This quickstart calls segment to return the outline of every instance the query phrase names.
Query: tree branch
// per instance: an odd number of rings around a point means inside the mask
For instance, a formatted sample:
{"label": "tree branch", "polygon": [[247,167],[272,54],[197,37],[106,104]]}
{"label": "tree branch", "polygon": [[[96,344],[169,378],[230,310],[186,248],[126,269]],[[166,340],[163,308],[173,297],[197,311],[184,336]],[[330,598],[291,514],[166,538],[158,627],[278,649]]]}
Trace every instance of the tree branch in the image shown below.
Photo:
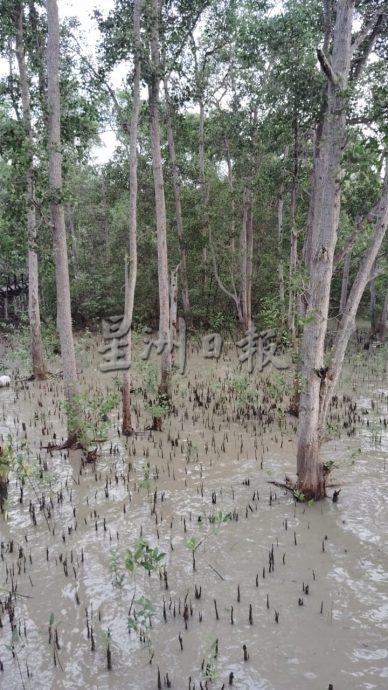
{"label": "tree branch", "polygon": [[[333,262],[333,266],[335,269],[345,256],[348,251],[353,245],[359,236],[366,223],[370,223],[375,222],[380,211],[381,199],[376,202],[376,203],[369,211],[362,216],[358,216],[356,219],[352,229],[345,242],[343,247],[335,252]],[[383,166],[386,159],[386,154],[384,154],[382,165]],[[387,175],[387,170],[385,173],[385,178]]]}
{"label": "tree branch", "polygon": [[[369,20],[361,30],[359,35],[355,40],[353,50],[353,57],[351,67],[351,77],[352,81],[357,81],[359,78],[373,49],[377,37],[381,32],[384,15],[384,10],[381,9],[374,15],[373,20]],[[387,4],[385,12],[388,8]]]}
{"label": "tree branch", "polygon": [[210,230],[209,232],[209,243],[211,251],[213,263],[214,270],[214,274],[218,285],[221,290],[230,298],[234,301],[236,306],[238,312],[239,310],[239,305],[236,290],[234,294],[229,291],[223,284],[218,272],[216,258],[214,248],[211,237]]}
{"label": "tree branch", "polygon": [[325,54],[322,49],[318,48],[316,52],[317,52],[317,56],[321,66],[322,70],[334,86],[338,81],[338,79],[334,72],[330,62],[328,58]]}
{"label": "tree branch", "polygon": [[81,53],[82,48],[77,39],[73,34],[70,35],[78,47],[80,51],[79,56],[86,65],[103,86],[111,97],[118,119],[127,135],[129,135],[129,125],[126,121],[123,114],[123,110],[117,98],[116,94],[114,90],[106,80],[101,78],[101,76],[87,57]]}
{"label": "tree branch", "polygon": [[352,48],[353,54],[360,48],[368,36],[370,32],[374,30],[377,22],[381,20],[384,13],[380,8],[375,11],[369,19],[364,21],[364,23],[357,35],[355,36],[351,46]]}

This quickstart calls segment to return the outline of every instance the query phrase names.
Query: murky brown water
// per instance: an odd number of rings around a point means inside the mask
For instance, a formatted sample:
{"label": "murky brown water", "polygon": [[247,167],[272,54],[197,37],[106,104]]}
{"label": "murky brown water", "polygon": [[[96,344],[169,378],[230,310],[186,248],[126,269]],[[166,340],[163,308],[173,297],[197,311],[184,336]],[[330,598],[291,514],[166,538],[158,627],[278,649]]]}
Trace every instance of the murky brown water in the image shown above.
{"label": "murky brown water", "polygon": [[[237,690],[326,690],[331,682],[335,690],[388,688],[388,458],[388,383],[384,351],[352,353],[342,386],[356,404],[356,434],[342,426],[349,416],[340,392],[338,409],[333,409],[332,440],[324,447],[323,456],[339,464],[334,478],[345,482],[337,505],[328,500],[314,505],[294,504],[291,497],[267,482],[294,473],[295,420],[282,412],[288,405],[284,399],[272,411],[266,374],[255,373],[248,382],[257,384],[262,416],[236,415],[236,397],[225,377],[238,381],[240,401],[244,396],[244,382],[233,346],[217,365],[189,352],[187,375],[176,377],[176,415],[166,421],[164,432],[128,440],[119,437],[115,417],[110,440],[101,446],[97,465],[81,467],[80,452],[47,454],[39,445],[64,435],[62,413],[58,414],[61,386],[59,381],[0,389],[0,435],[12,434],[14,445],[22,443],[24,421],[32,464],[47,461],[47,470],[27,478],[20,504],[20,482],[11,476],[8,523],[1,519],[0,597],[3,603],[0,633],[0,687],[6,690],[33,689],[157,690],[159,666],[161,687],[166,687],[166,673],[174,690],[205,689],[208,663],[208,689],[228,688],[231,672]],[[111,564],[114,553],[119,564],[140,535],[166,553],[168,588],[158,573],[129,575],[122,566],[117,574],[122,583],[118,587]],[[154,608],[148,644],[140,642],[136,632],[128,633],[127,616],[135,589],[151,601]],[[84,386],[103,389],[111,377],[98,373],[94,341],[85,338],[79,356]],[[10,590],[16,590],[12,637],[8,611],[3,609]],[[196,571],[187,539],[203,540],[195,553]],[[151,421],[139,404],[139,429]],[[205,404],[194,406],[193,384]],[[220,514],[235,518],[225,522],[208,520]],[[107,641],[111,649],[112,671],[107,670]],[[273,546],[274,568],[269,573],[269,554]],[[183,614],[187,603],[187,631]],[[243,645],[250,657],[244,662]]]}

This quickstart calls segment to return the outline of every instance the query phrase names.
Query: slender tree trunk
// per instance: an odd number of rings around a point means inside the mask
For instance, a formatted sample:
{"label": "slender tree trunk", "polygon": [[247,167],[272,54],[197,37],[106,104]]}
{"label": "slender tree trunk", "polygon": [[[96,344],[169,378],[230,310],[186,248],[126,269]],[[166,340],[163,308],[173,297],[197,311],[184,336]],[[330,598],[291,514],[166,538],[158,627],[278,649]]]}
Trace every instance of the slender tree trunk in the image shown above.
{"label": "slender tree trunk", "polygon": [[[135,0],[134,5],[133,35],[134,49],[133,101],[129,137],[129,216],[128,220],[129,232],[129,271],[125,268],[126,273],[125,308],[124,316],[128,324],[132,324],[137,274],[137,202],[138,184],[137,173],[138,159],[137,150],[138,128],[140,109],[140,75],[141,69],[140,46],[140,19],[143,0]],[[133,431],[131,408],[131,371],[129,367],[123,374],[123,387],[122,392],[123,412],[122,431],[124,435],[130,435]],[[128,345],[126,355],[131,366],[132,354],[131,348],[132,342],[130,325],[127,338]]]}
{"label": "slender tree trunk", "polygon": [[251,297],[252,275],[253,243],[252,199],[252,192],[244,187],[243,196],[243,216],[240,237],[240,272],[241,276],[240,285],[240,296],[242,323],[244,331],[248,330],[251,319]]}
{"label": "slender tree trunk", "polygon": [[45,34],[36,7],[36,0],[28,0],[29,12],[29,21],[31,32],[31,40],[33,41],[35,56],[38,66],[38,87],[40,104],[45,121],[47,121],[47,101],[46,97],[47,91],[47,86],[44,67],[45,63]]}
{"label": "slender tree trunk", "polygon": [[201,184],[203,211],[203,238],[205,245],[202,252],[204,275],[204,289],[206,290],[208,281],[207,260],[207,248],[206,244],[208,239],[208,215],[207,211],[208,197],[207,199],[208,193],[206,188],[205,165],[205,144],[204,140],[205,120],[205,108],[202,93],[199,99],[199,146],[198,150],[199,158],[200,186]]}
{"label": "slender tree trunk", "polygon": [[230,248],[233,253],[235,252],[235,208],[234,185],[234,179],[232,162],[230,154],[230,149],[228,140],[226,138],[225,143],[226,154],[228,170],[228,184],[230,196],[231,204],[231,237]]}
{"label": "slender tree trunk", "polygon": [[22,104],[23,121],[26,137],[28,160],[26,174],[26,189],[25,193],[27,217],[28,253],[29,296],[29,316],[31,335],[31,349],[33,376],[40,381],[46,377],[41,329],[39,294],[39,277],[37,247],[37,233],[34,182],[33,153],[33,141],[31,121],[30,98],[25,57],[24,26],[24,13],[22,4],[17,2],[16,15],[16,51],[19,73]]}
{"label": "slender tree trunk", "polygon": [[244,187],[243,194],[243,216],[240,234],[240,273],[241,277],[240,282],[240,297],[241,309],[243,320],[243,328],[245,332],[248,329],[249,325],[246,320],[247,314],[247,228],[249,207],[248,190]]}
{"label": "slender tree trunk", "polygon": [[246,320],[248,327],[252,319],[252,285],[253,263],[253,246],[254,242],[253,223],[253,195],[250,191],[250,199],[247,223],[247,266],[246,289],[247,296],[246,299],[246,308],[247,306]]}
{"label": "slender tree trunk", "polygon": [[172,121],[172,107],[169,95],[167,77],[164,77],[164,90],[166,106],[166,124],[169,152],[171,167],[173,188],[175,205],[175,212],[179,247],[181,280],[182,286],[182,300],[185,319],[189,318],[190,310],[189,292],[188,288],[186,250],[183,227],[183,220],[181,202],[181,185],[176,156],[174,136]]}
{"label": "slender tree trunk", "polygon": [[314,162],[312,194],[310,202],[309,226],[306,247],[306,260],[310,281],[307,314],[310,319],[304,330],[301,353],[302,363],[303,389],[301,393],[299,415],[299,432],[297,458],[298,488],[308,498],[319,498],[325,496],[325,473],[320,461],[321,426],[320,411],[322,377],[318,372],[324,371],[324,347],[327,328],[330,292],[340,207],[340,184],[342,152],[345,144],[347,95],[346,91],[350,69],[353,9],[354,2],[347,0],[338,0],[331,59],[331,70],[325,65],[329,73],[326,106],[322,121],[322,135],[318,138]]}
{"label": "slender tree trunk", "polygon": [[298,179],[299,171],[298,144],[298,126],[297,119],[295,116],[294,121],[294,162],[292,184],[290,196],[290,250],[289,273],[289,295],[288,306],[287,325],[291,332],[292,338],[295,343],[296,329],[295,320],[297,309],[297,302],[298,298],[295,287],[295,276],[298,264],[298,245],[297,212]]}
{"label": "slender tree trunk", "polygon": [[348,296],[348,291],[349,277],[351,264],[352,252],[350,248],[346,254],[344,262],[342,278],[341,291],[340,299],[339,314],[341,318],[345,310],[347,300]]}
{"label": "slender tree trunk", "polygon": [[279,288],[279,296],[281,315],[282,320],[284,320],[285,314],[285,296],[284,273],[283,250],[283,220],[284,198],[284,182],[281,183],[278,201],[278,266]]}
{"label": "slender tree trunk", "polygon": [[[377,328],[377,321],[376,298],[376,288],[375,277],[372,277],[369,285],[370,295],[370,334],[372,337],[375,336]],[[372,269],[372,273],[374,273],[376,268],[376,264],[375,263]]]}
{"label": "slender tree trunk", "polygon": [[368,247],[365,253],[352,286],[341,322],[333,346],[332,354],[326,376],[321,380],[322,386],[320,412],[320,427],[323,431],[331,400],[340,375],[346,351],[350,337],[355,328],[355,320],[361,299],[373,270],[374,265],[388,227],[388,154],[385,159],[385,177],[383,189],[380,199],[375,209],[373,227],[373,233]]}
{"label": "slender tree trunk", "polygon": [[70,237],[70,252],[72,267],[75,274],[77,273],[78,269],[77,241],[75,229],[74,218],[74,213],[72,208],[68,205],[67,213],[68,225]]}
{"label": "slender tree trunk", "polygon": [[381,341],[384,341],[387,327],[388,315],[388,292],[387,290],[385,297],[382,311],[379,323],[378,330],[378,336]]}
{"label": "slender tree trunk", "polygon": [[[56,271],[57,314],[63,369],[64,388],[66,398],[70,407],[74,408],[76,401],[76,389],[77,375],[72,326],[69,275],[68,270],[68,257],[65,226],[64,209],[62,198],[63,192],[60,115],[59,66],[59,26],[57,0],[46,0],[48,27],[47,58],[48,88],[48,132],[50,207],[54,239],[54,251]],[[70,445],[76,441],[78,429],[75,424],[76,413],[69,413],[68,418],[68,444]]]}
{"label": "slender tree trunk", "polygon": [[4,453],[2,448],[0,445],[0,511],[3,512],[3,507],[6,500],[8,496],[8,459],[6,456],[4,459]]}
{"label": "slender tree trunk", "polygon": [[[179,265],[171,272],[170,281],[170,330],[173,338],[176,342],[177,338],[178,328],[177,329],[178,319],[178,275]],[[174,348],[171,355],[172,363],[173,365],[175,362],[175,349]]]}
{"label": "slender tree trunk", "polygon": [[[151,143],[155,201],[156,226],[157,230],[158,256],[159,306],[159,337],[167,343],[170,320],[169,307],[169,283],[166,228],[166,215],[164,189],[164,181],[162,163],[160,139],[159,96],[160,76],[160,47],[159,28],[160,0],[152,0],[151,53],[151,75],[149,87],[150,116],[151,124]],[[165,345],[161,358],[161,376],[159,388],[159,395],[167,401],[171,396],[171,354]]]}

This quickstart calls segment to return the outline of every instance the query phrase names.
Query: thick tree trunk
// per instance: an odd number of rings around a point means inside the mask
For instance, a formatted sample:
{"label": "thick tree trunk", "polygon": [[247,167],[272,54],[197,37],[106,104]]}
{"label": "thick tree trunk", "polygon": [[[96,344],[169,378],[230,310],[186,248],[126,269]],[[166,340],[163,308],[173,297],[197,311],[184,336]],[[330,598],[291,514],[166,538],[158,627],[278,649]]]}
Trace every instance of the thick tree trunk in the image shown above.
{"label": "thick tree trunk", "polygon": [[[151,143],[155,201],[156,226],[157,230],[158,256],[159,306],[159,337],[167,343],[170,320],[169,307],[169,283],[166,228],[166,215],[164,189],[164,181],[162,163],[160,139],[159,96],[160,74],[160,52],[159,29],[160,0],[152,0],[151,53],[151,68],[152,72],[149,87],[149,94],[151,129]],[[165,345],[161,358],[161,376],[159,388],[159,394],[165,401],[171,397],[171,354]]]}
{"label": "thick tree trunk", "polygon": [[[56,272],[57,314],[63,369],[63,374],[65,394],[69,407],[74,408],[76,401],[76,389],[77,373],[73,338],[68,263],[68,258],[63,201],[62,163],[61,144],[60,117],[59,64],[59,26],[57,0],[46,0],[48,27],[47,58],[48,90],[48,132],[50,207],[54,239],[54,251]],[[78,431],[75,420],[77,415],[70,410],[68,416],[68,426],[69,444],[75,442]]]}
{"label": "thick tree trunk", "polygon": [[172,107],[169,95],[167,78],[165,76],[164,81],[164,90],[166,106],[166,125],[172,176],[173,190],[174,194],[176,222],[179,247],[181,280],[182,288],[182,299],[184,315],[187,320],[189,318],[190,310],[190,305],[187,274],[187,269],[186,250],[183,227],[183,220],[181,202],[181,185],[176,156],[174,136],[172,122]]}
{"label": "thick tree trunk", "polygon": [[38,258],[36,249],[37,237],[36,216],[34,182],[33,153],[33,141],[31,119],[30,98],[25,57],[24,26],[24,13],[22,4],[17,2],[16,15],[16,52],[19,72],[23,119],[26,137],[26,147],[28,159],[26,174],[26,188],[25,193],[27,216],[28,253],[29,297],[29,318],[31,334],[31,349],[33,376],[40,381],[46,377],[41,330],[39,294],[39,281]]}
{"label": "thick tree trunk", "polygon": [[[137,150],[138,128],[140,109],[140,75],[141,69],[140,46],[140,19],[143,0],[135,0],[134,7],[133,33],[134,53],[133,98],[129,138],[129,215],[128,219],[129,237],[129,269],[125,266],[126,277],[125,286],[125,304],[124,317],[128,324],[132,324],[134,301],[137,277],[137,200],[138,186],[137,173],[138,159]],[[131,372],[130,367],[123,372],[122,402],[123,406],[122,434],[129,435],[133,432],[131,409]],[[126,357],[130,366],[132,358],[131,346],[132,342],[130,325],[127,337]]]}
{"label": "thick tree trunk", "polygon": [[330,292],[340,207],[340,185],[342,152],[345,144],[347,96],[346,91],[350,69],[353,10],[354,3],[350,0],[338,0],[330,68],[324,61],[324,67],[328,74],[327,102],[322,121],[322,132],[317,141],[314,164],[312,194],[310,202],[309,226],[306,247],[306,262],[310,280],[307,312],[310,322],[305,326],[301,350],[303,386],[300,399],[297,462],[298,488],[308,498],[319,498],[325,496],[325,479],[324,470],[320,462],[321,424],[320,412],[322,377],[321,373],[324,369],[324,347],[327,328]]}

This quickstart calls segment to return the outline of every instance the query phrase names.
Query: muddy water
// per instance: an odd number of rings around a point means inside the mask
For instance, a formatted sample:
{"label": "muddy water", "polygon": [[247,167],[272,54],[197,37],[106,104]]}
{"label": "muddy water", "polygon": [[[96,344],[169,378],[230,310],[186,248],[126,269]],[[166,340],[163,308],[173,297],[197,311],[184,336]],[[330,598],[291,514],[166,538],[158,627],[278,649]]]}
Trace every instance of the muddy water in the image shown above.
{"label": "muddy water", "polygon": [[[246,409],[243,373],[232,345],[218,363],[205,361],[195,352],[189,353],[187,375],[176,377],[175,412],[159,435],[147,433],[127,441],[117,434],[118,418],[114,413],[110,439],[100,446],[96,465],[83,465],[80,452],[48,452],[39,447],[64,436],[60,380],[42,384],[16,384],[0,391],[0,434],[12,436],[15,449],[26,434],[33,474],[25,478],[21,504],[20,482],[13,474],[10,479],[7,523],[1,518],[0,596],[2,603],[0,638],[0,688],[138,690],[157,690],[160,669],[160,686],[179,690],[206,688],[206,666],[208,688],[229,687],[230,674],[234,674],[233,687],[244,690],[326,690],[331,682],[335,690],[388,688],[388,492],[387,455],[388,384],[384,351],[366,354],[354,350],[341,387],[351,401],[343,402],[342,390],[332,411],[331,440],[324,446],[324,459],[336,461],[335,479],[344,482],[338,503],[295,504],[289,494],[267,483],[294,474],[295,420],[284,413],[288,401],[280,395],[275,407],[271,406],[280,384],[275,376],[275,391],[267,374],[253,374],[248,384],[257,389],[261,418]],[[168,583],[156,571],[149,576],[140,568],[134,576],[125,571],[122,559],[140,536],[164,552]],[[98,372],[94,341],[84,339],[78,355],[83,387],[93,391],[112,381]],[[152,624],[144,643],[135,631],[128,632],[127,618],[133,596],[147,598],[153,605]],[[143,430],[151,419],[138,399],[138,427]],[[11,609],[13,634],[6,604],[8,591],[14,591]],[[355,424],[349,421],[349,404],[356,403]],[[195,568],[187,541],[195,538]],[[107,644],[113,669],[107,671]],[[194,402],[194,386],[203,405]],[[243,644],[249,657],[244,662]]]}

